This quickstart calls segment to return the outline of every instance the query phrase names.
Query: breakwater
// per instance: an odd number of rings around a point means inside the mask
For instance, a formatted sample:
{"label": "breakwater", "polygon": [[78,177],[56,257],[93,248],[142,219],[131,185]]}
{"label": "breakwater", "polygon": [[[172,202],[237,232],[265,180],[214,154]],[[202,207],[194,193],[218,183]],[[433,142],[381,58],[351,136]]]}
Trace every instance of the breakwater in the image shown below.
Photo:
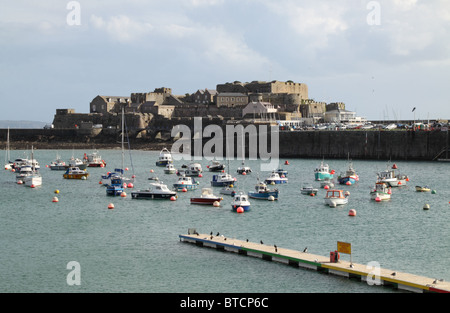
{"label": "breakwater", "polygon": [[[448,148],[450,144],[448,131],[423,131],[387,130],[347,130],[343,131],[279,131],[279,158],[311,158],[344,159],[349,156],[353,159],[399,160],[414,160],[431,161],[439,159],[448,159],[450,155]],[[85,147],[108,148],[120,148],[120,133],[115,129],[10,129],[10,141],[11,149],[27,149],[33,145],[39,149],[69,149]],[[170,130],[166,129],[158,132],[158,135],[148,136],[140,136],[136,133],[128,136],[131,149],[154,150],[163,146],[170,147],[177,140],[171,137]],[[7,129],[0,129],[0,141],[2,146],[6,148]],[[249,135],[245,133],[246,139],[246,155],[249,156]],[[200,144],[204,146],[211,138],[203,137]],[[234,151],[237,151],[238,136],[236,134],[234,139],[235,147]],[[270,141],[266,150],[271,150]],[[194,146],[194,138],[191,145]]]}

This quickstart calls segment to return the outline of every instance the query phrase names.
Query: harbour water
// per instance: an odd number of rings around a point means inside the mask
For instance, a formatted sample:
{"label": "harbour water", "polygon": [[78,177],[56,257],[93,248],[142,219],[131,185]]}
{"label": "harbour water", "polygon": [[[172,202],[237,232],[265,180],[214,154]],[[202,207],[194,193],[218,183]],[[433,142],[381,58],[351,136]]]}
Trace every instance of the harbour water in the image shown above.
{"label": "harbour water", "polygon": [[[200,161],[204,171],[197,191],[179,192],[177,201],[131,199],[131,189],[127,189],[127,198],[106,196],[105,186],[99,185],[100,175],[121,166],[121,150],[104,150],[98,152],[107,163],[106,168],[87,168],[90,175],[87,180],[67,180],[62,177],[63,171],[53,171],[45,167],[59,155],[67,162],[72,155],[81,158],[86,151],[66,151],[34,150],[34,156],[40,162],[43,185],[34,189],[15,183],[15,174],[5,170],[0,173],[1,198],[0,209],[0,292],[73,292],[218,293],[333,293],[340,292],[376,293],[399,292],[391,289],[315,272],[257,259],[181,243],[177,235],[187,233],[188,228],[196,228],[199,233],[218,233],[228,236],[302,251],[306,246],[311,253],[325,256],[336,249],[337,240],[352,243],[352,262],[363,264],[376,261],[384,268],[450,281],[450,202],[449,163],[391,161],[397,164],[399,173],[408,175],[410,180],[406,186],[393,189],[391,201],[378,203],[370,199],[369,193],[374,185],[377,172],[386,169],[386,161],[352,161],[361,181],[351,186],[335,185],[350,193],[349,204],[334,209],[324,205],[325,189],[320,189],[316,197],[301,194],[300,189],[305,183],[319,188],[319,183],[314,181],[314,170],[322,160],[302,159],[290,159],[288,166],[280,159],[280,166],[288,171],[289,183],[268,187],[280,189],[280,199],[276,201],[251,200],[251,210],[239,215],[231,210],[231,196],[224,195],[220,207],[192,205],[188,202],[191,196],[200,194],[202,187],[209,187],[213,173],[207,171],[208,160]],[[131,151],[132,164],[126,152],[125,159],[126,175],[137,175],[133,190],[147,187],[151,176],[157,176],[171,188],[178,176],[164,174],[163,168],[154,166],[160,152],[154,151]],[[247,160],[245,164],[254,170],[249,176],[237,175],[236,170],[241,165],[241,160],[230,160],[230,173],[237,178],[236,189],[245,192],[252,190],[258,178],[264,179],[270,173],[260,171],[260,160]],[[66,266],[72,261],[79,263],[80,285],[69,285],[66,279],[73,269]],[[347,169],[347,160],[324,160],[339,174]],[[428,185],[436,194],[415,192],[415,185]],[[12,157],[22,157],[26,151],[11,151]],[[177,160],[174,167],[188,164],[188,160]],[[350,209],[356,209],[356,216],[347,216]],[[351,256],[341,254],[342,259],[349,260]],[[54,196],[58,196],[59,202],[51,202]],[[108,203],[114,203],[114,209],[108,209]],[[424,204],[429,204],[430,210],[423,210]],[[214,187],[215,194],[219,194],[220,187]]]}

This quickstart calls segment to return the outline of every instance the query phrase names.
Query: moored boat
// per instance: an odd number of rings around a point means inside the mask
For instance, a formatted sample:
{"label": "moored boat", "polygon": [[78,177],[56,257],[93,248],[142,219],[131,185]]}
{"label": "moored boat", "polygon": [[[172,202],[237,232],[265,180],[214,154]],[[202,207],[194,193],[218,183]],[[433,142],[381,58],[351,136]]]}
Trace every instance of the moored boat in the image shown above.
{"label": "moored boat", "polygon": [[110,196],[120,196],[124,191],[124,183],[122,177],[119,175],[118,175],[110,178],[110,182],[106,185],[106,194]]}
{"label": "moored boat", "polygon": [[419,192],[430,192],[431,190],[432,189],[427,186],[415,186],[416,191]]}
{"label": "moored boat", "polygon": [[188,167],[184,170],[184,174],[187,176],[195,177],[199,177],[202,173],[203,172],[202,167],[200,163],[192,163],[187,166]]}
{"label": "moored boat", "polygon": [[264,183],[265,182],[267,184],[284,184],[288,182],[288,178],[286,177],[282,177],[275,171],[273,171],[269,177],[265,179]]}
{"label": "moored boat", "polygon": [[230,186],[234,184],[236,181],[236,179],[229,174],[227,173],[221,173],[219,174],[213,175],[211,183],[211,186],[218,187]]}
{"label": "moored boat", "polygon": [[89,174],[87,171],[79,169],[78,167],[71,167],[70,169],[69,167],[63,175],[63,178],[68,179],[79,179],[83,180],[88,178]]}
{"label": "moored boat", "polygon": [[313,186],[305,186],[301,188],[301,194],[308,195],[316,195],[318,191],[318,189],[316,188],[311,187]]}
{"label": "moored boat", "polygon": [[238,212],[239,208],[242,208],[244,212],[249,211],[251,205],[248,199],[248,198],[249,197],[241,192],[236,194],[235,194],[232,202],[231,205],[233,211]]}
{"label": "moored boat", "polygon": [[338,177],[337,179],[339,183],[339,184],[346,185],[352,185],[359,181],[359,177],[356,172],[351,162],[349,162],[348,168],[345,173],[341,173]]}
{"label": "moored boat", "polygon": [[66,169],[70,167],[77,167],[82,170],[85,170],[87,167],[87,163],[82,161],[81,159],[77,158],[76,158],[72,156],[70,160],[69,160],[67,165],[66,163],[65,169]]}
{"label": "moored boat", "polygon": [[395,163],[390,169],[388,165],[386,170],[379,173],[378,174],[378,179],[383,182],[384,182],[389,186],[394,187],[398,187],[405,186],[409,180],[408,176],[400,174],[396,174],[395,171],[397,169],[397,165]]}
{"label": "moored boat", "polygon": [[186,191],[195,190],[196,190],[198,186],[198,182],[196,182],[193,178],[188,176],[183,175],[181,176],[180,176],[177,182],[173,184],[173,187],[178,191],[183,191],[183,189],[186,189]]}
{"label": "moored boat", "polygon": [[211,162],[207,167],[210,172],[221,172],[225,170],[225,165],[216,160],[212,160]]}
{"label": "moored boat", "polygon": [[220,203],[220,201],[224,199],[215,195],[214,195],[211,188],[202,188],[202,192],[200,196],[191,198],[190,201],[191,204],[212,205],[216,202]]}
{"label": "moored boat", "polygon": [[50,163],[49,166],[51,170],[66,170],[66,165],[65,161],[63,161],[58,155],[55,160]]}
{"label": "moored boat", "polygon": [[379,201],[383,201],[390,200],[391,198],[391,191],[390,187],[388,187],[386,183],[381,181],[377,181],[373,190],[370,192],[371,200]]}
{"label": "moored boat", "polygon": [[242,175],[246,175],[251,173],[252,171],[250,167],[246,166],[242,165],[244,166],[242,166],[237,169],[237,173]]}
{"label": "moored boat", "polygon": [[347,192],[344,194],[343,190],[331,189],[333,190],[328,190],[324,199],[325,204],[331,207],[335,207],[338,205],[344,205],[348,203],[348,197],[349,193]]}
{"label": "moored boat", "polygon": [[273,199],[273,200],[277,200],[279,195],[279,190],[277,189],[272,190],[268,188],[266,184],[263,182],[258,182],[255,186],[255,187],[254,191],[249,191],[248,194],[249,197],[255,199],[260,199],[267,200],[271,199],[270,197],[274,198]]}
{"label": "moored boat", "polygon": [[95,151],[89,154],[84,153],[84,160],[86,161],[87,165],[87,167],[105,167],[106,165],[106,163],[99,154],[98,151]]}
{"label": "moored boat", "polygon": [[167,148],[163,148],[160,152],[160,154],[158,160],[157,162],[156,160],[156,166],[160,166],[164,167],[168,164],[169,164],[173,163],[173,159],[171,154]]}
{"label": "moored boat", "polygon": [[16,182],[19,184],[23,184],[26,177],[32,175],[32,167],[28,165],[24,166],[22,166],[17,169],[16,174]]}
{"label": "moored boat", "polygon": [[329,165],[324,163],[323,161],[322,161],[319,167],[318,167],[314,170],[315,180],[317,181],[321,181],[327,179],[333,179],[334,175],[334,170],[330,171]]}
{"label": "moored boat", "polygon": [[177,170],[172,163],[168,163],[165,168],[164,171],[165,174],[174,174],[178,171]]}
{"label": "moored boat", "polygon": [[143,190],[139,190],[131,192],[132,199],[170,199],[173,197],[177,198],[177,192],[172,190],[168,189],[167,185],[166,185],[162,183],[149,183],[150,187],[147,189]]}

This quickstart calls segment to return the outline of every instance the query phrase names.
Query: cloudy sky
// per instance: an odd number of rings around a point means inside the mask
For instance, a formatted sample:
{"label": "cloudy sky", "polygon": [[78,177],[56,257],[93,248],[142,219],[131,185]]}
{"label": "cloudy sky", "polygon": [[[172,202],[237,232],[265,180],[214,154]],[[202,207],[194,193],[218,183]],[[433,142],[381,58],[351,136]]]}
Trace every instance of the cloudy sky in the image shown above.
{"label": "cloudy sky", "polygon": [[234,81],[249,82],[255,80],[290,80],[307,84],[310,98],[326,102],[344,102],[347,108],[368,119],[450,118],[450,2],[446,0],[391,0],[369,1],[364,0],[316,1],[290,0],[183,0],[73,1],[51,0],[42,1],[0,0],[0,94],[2,105],[1,120],[29,120],[52,122],[56,109],[73,108],[78,113],[88,113],[90,101],[97,95],[128,96],[133,92],[148,92],[160,87],[170,87],[174,94],[194,93],[197,89],[215,89],[217,84]]}

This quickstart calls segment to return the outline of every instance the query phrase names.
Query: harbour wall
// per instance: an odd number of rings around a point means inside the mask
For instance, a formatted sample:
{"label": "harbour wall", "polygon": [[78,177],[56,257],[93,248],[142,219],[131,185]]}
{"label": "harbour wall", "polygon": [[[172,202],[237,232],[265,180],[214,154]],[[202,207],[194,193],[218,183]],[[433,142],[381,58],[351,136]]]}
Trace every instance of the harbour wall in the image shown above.
{"label": "harbour wall", "polygon": [[[279,157],[284,158],[312,158],[345,159],[349,156],[353,159],[402,160],[415,160],[432,161],[439,158],[448,159],[450,155],[448,148],[450,144],[448,132],[442,131],[368,130],[347,130],[343,131],[279,131]],[[115,129],[10,129],[10,143],[12,149],[30,149],[32,144],[39,149],[71,149],[75,146],[85,145],[90,148],[94,145],[99,148],[104,147],[120,147],[120,133]],[[139,136],[135,134],[129,137],[131,149],[151,149],[152,145],[156,147],[163,145],[170,148],[175,140],[171,137],[170,128],[159,132],[160,136]],[[3,148],[6,149],[7,129],[0,129],[0,142]],[[248,134],[246,134],[246,155],[248,158],[250,144]],[[236,134],[233,140],[236,153],[238,139]],[[202,147],[212,138],[202,138]],[[269,141],[267,152],[272,152]],[[266,135],[270,141],[271,135]],[[192,139],[192,147],[194,147],[194,140]],[[204,122],[203,127],[207,126]]]}

